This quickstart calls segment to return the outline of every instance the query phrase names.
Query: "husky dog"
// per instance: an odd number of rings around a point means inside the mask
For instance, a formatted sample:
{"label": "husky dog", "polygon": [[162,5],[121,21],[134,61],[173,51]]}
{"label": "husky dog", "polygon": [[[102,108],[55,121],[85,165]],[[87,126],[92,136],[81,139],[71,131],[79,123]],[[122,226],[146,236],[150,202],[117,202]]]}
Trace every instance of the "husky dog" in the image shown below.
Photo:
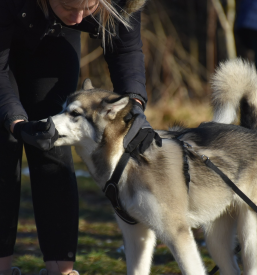
{"label": "husky dog", "polygon": [[[223,275],[239,275],[240,271],[234,253],[236,233],[241,246],[244,271],[245,275],[257,275],[257,214],[212,170],[206,166],[200,157],[184,150],[181,141],[191,145],[197,154],[207,156],[224,173],[256,204],[257,200],[257,150],[257,75],[254,66],[240,59],[222,63],[214,75],[212,101],[214,109],[214,122],[202,123],[198,128],[178,128],[167,131],[157,131],[163,139],[163,147],[157,147],[154,141],[143,154],[136,154],[130,159],[119,181],[119,192],[121,204],[131,217],[139,222],[135,225],[129,225],[117,217],[118,223],[123,233],[127,265],[127,274],[132,275],[146,275],[150,273],[151,260],[157,236],[169,247],[184,275],[206,275],[207,271],[201,259],[191,228],[203,226],[209,252]],[[118,162],[124,151],[123,140],[135,118],[127,119],[133,104],[128,96],[121,96],[109,91],[94,88],[90,80],[86,80],[81,91],[76,92],[68,98],[66,109],[60,114],[52,117],[60,136],[55,145],[75,145],[76,150],[86,164],[93,178],[102,189],[110,178]],[[186,185],[185,174],[185,153],[188,161],[188,172],[191,181]],[[235,122],[239,109],[241,118],[240,126],[229,124]]]}

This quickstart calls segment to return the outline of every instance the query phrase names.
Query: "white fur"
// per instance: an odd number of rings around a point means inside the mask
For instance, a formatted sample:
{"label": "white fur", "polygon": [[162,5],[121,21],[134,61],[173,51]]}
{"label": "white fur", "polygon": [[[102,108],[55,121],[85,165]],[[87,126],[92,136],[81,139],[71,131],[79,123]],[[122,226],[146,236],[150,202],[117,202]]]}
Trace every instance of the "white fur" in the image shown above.
{"label": "white fur", "polygon": [[256,213],[249,209],[249,207],[245,205],[244,204],[240,211],[239,215],[238,226],[238,231],[239,233],[238,237],[242,246],[242,257],[244,264],[244,274],[251,275],[256,275],[257,273],[257,261],[256,257],[257,253],[257,224]]}
{"label": "white fur", "polygon": [[[152,193],[146,191],[140,188],[140,183],[136,183],[139,187],[136,194],[132,200],[127,196],[128,190],[126,183],[128,175],[125,168],[120,184],[120,196],[122,203],[130,214],[141,222],[134,226],[126,224],[117,217],[117,220],[122,231],[125,243],[126,258],[127,264],[127,270],[129,275],[145,275],[149,274],[152,259],[153,251],[156,240],[155,234],[165,242],[173,253],[180,266],[181,270],[188,275],[196,275],[195,271],[197,270],[197,275],[205,275],[206,271],[203,265],[197,248],[191,230],[185,233],[185,237],[188,239],[186,243],[181,238],[169,238],[175,236],[180,224],[171,228],[171,232],[167,232],[163,223],[166,219],[163,215],[160,205]],[[57,129],[61,135],[67,135],[67,138],[60,138],[55,144],[58,146],[68,144],[74,144],[77,152],[86,163],[91,174],[102,189],[106,181],[110,176],[122,153],[119,149],[111,159],[110,163],[112,168],[110,173],[100,176],[95,173],[95,169],[90,156],[97,146],[94,140],[94,132],[90,124],[84,118],[80,118],[76,121],[69,117],[68,112],[54,116],[53,120]],[[76,103],[67,107],[67,111],[71,112],[80,108],[80,104]]]}
{"label": "white fur", "polygon": [[104,116],[108,114],[108,116],[111,118],[109,119],[114,119],[117,113],[118,112],[124,108],[128,103],[129,99],[128,97],[125,97],[120,100],[112,104],[104,103],[103,104],[104,107],[101,113]]}
{"label": "white fur", "polygon": [[59,139],[55,142],[55,145],[58,146],[69,144],[76,144],[81,141],[82,137],[89,137],[84,143],[85,148],[90,151],[91,151],[95,148],[95,144],[94,139],[95,135],[93,127],[85,120],[83,120],[83,123],[78,123],[78,120],[82,120],[82,117],[78,117],[74,119],[73,117],[69,116],[69,112],[70,113],[75,110],[83,114],[83,110],[79,101],[75,101],[70,104],[66,108],[65,112],[54,116],[54,124],[58,130],[59,134],[66,136],[66,137]]}
{"label": "white fur", "polygon": [[212,87],[213,91],[212,96],[212,103],[214,106],[214,114],[213,121],[218,122],[230,124],[236,120],[236,114],[239,108],[239,103],[241,98],[244,97],[250,102],[257,107],[257,75],[255,65],[239,58],[238,58],[236,59],[227,61],[220,64],[213,77],[212,82]]}
{"label": "white fur", "polygon": [[233,106],[229,103],[225,103],[227,104],[222,105],[222,108],[216,110],[213,116],[213,120],[214,122],[223,123],[229,124],[234,122],[235,121],[237,117],[237,113],[235,110],[234,106]]}
{"label": "white fur", "polygon": [[127,273],[136,275],[149,274],[151,265],[153,251],[156,241],[155,233],[151,229],[147,228],[144,224],[140,223],[136,225],[129,225],[123,221],[116,215],[117,221],[122,232],[125,245],[125,250],[127,266]]}
{"label": "white fur", "polygon": [[71,112],[75,110],[77,110],[83,112],[83,109],[81,107],[82,105],[80,101],[77,100],[73,102],[67,106],[66,104],[66,108],[67,112]]}
{"label": "white fur", "polygon": [[[207,245],[213,259],[219,266],[223,275],[239,275],[240,273],[233,250],[235,246],[236,224],[239,239],[242,246],[242,254],[245,275],[257,275],[257,215],[250,210],[224,183],[213,185],[211,191],[209,185],[195,182],[197,171],[190,170],[191,181],[189,191],[185,186],[183,174],[176,171],[182,171],[182,164],[178,162],[182,152],[178,145],[169,140],[163,140],[163,147],[158,149],[153,144],[144,155],[146,159],[152,161],[155,157],[155,151],[169,154],[164,161],[169,162],[169,171],[163,172],[171,175],[168,184],[163,177],[163,182],[153,181],[151,175],[155,175],[159,172],[140,171],[140,165],[130,159],[119,183],[119,189],[121,202],[130,215],[139,221],[138,225],[129,225],[123,222],[120,218],[116,217],[124,238],[128,275],[149,275],[156,237],[161,239],[170,249],[184,275],[208,275],[201,259],[191,228],[202,225],[205,230]],[[75,111],[82,113],[86,112],[81,101],[73,101],[62,114],[54,116],[53,120],[60,135],[65,136],[56,141],[55,146],[68,145],[75,145],[76,150],[86,164],[92,176],[102,189],[111,175],[123,152],[123,137],[116,139],[115,149],[108,157],[108,172],[104,166],[100,176],[92,159],[94,152],[99,149],[99,136],[96,140],[95,127],[83,116],[73,117],[69,114]],[[255,68],[247,63],[239,59],[227,62],[221,65],[214,77],[213,88],[214,122],[231,123],[235,120],[240,100],[244,96],[257,107],[257,80]],[[118,112],[128,104],[128,98],[123,98],[114,103],[102,102],[92,95],[93,106],[99,103],[99,116],[96,120],[102,135],[106,126],[108,128],[108,120],[113,122]],[[242,183],[242,189],[249,197],[254,196],[256,181],[252,179],[252,188],[247,187],[243,182],[249,180],[248,176],[242,173],[235,183]],[[222,155],[218,150],[199,149],[199,153],[205,154],[210,157]],[[159,187],[166,191],[159,196]],[[142,178],[141,173],[149,174]],[[133,196],[130,196],[131,189],[133,189]],[[228,171],[228,177],[233,176]],[[90,106],[87,101],[86,108]]]}

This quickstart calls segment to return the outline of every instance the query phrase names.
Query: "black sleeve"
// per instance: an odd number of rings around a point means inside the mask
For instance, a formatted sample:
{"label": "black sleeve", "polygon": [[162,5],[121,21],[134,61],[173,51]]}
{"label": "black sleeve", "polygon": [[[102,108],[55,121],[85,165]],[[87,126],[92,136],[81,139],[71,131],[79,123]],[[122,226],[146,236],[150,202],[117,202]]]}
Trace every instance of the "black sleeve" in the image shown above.
{"label": "black sleeve", "polygon": [[119,94],[128,94],[132,97],[140,99],[145,105],[147,101],[147,96],[145,84],[146,80],[145,75],[144,56],[142,52],[141,30],[140,32],[141,24],[141,13],[142,12],[138,11],[131,16],[130,22],[133,29],[127,29],[121,22],[118,26],[118,32],[117,36],[112,41],[113,47],[107,46],[106,47],[105,59],[108,64],[109,69],[111,78],[115,92]]}
{"label": "black sleeve", "polygon": [[0,3],[0,123],[2,127],[4,123],[8,123],[16,118],[22,118],[27,119],[27,115],[13,89],[9,77],[9,57],[10,47],[14,30],[15,22],[13,13],[11,12],[11,8],[10,6],[12,1],[8,0],[1,0]]}

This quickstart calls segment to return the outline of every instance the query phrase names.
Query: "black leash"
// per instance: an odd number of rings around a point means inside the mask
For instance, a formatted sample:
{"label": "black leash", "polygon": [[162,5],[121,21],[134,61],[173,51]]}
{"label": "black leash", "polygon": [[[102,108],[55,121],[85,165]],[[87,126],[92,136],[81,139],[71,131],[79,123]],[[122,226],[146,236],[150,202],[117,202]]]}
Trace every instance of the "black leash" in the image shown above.
{"label": "black leash", "polygon": [[[214,165],[208,157],[204,155],[200,155],[195,151],[191,145],[187,143],[182,141],[184,149],[185,148],[187,148],[188,151],[199,157],[200,157],[207,167],[208,167],[218,174],[227,185],[243,200],[257,213],[257,205],[246,196],[230,179],[215,165]],[[217,267],[216,265],[209,273],[209,275],[214,275],[219,269],[218,265]],[[237,254],[241,249],[239,245],[235,248],[235,254]]]}
{"label": "black leash", "polygon": [[220,169],[211,162],[209,158],[207,158],[207,159],[203,161],[207,167],[211,168],[212,170],[216,172],[231,189],[242,199],[257,213],[257,205],[255,204],[231,181]]}
{"label": "black leash", "polygon": [[217,173],[228,186],[243,200],[257,213],[257,205],[248,198],[232,181],[215,165],[214,165],[208,157],[204,155],[200,155],[195,151],[191,145],[185,142],[183,142],[184,144],[183,146],[188,149],[188,151],[201,158],[205,165],[210,168]]}

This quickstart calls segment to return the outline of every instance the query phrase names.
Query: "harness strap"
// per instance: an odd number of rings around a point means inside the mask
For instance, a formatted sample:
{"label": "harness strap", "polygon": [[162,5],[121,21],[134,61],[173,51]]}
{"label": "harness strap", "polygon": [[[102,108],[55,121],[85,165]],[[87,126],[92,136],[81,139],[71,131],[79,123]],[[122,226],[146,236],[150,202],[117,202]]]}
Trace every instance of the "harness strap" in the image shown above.
{"label": "harness strap", "polygon": [[189,167],[187,155],[187,151],[186,149],[188,149],[184,146],[184,142],[179,139],[176,137],[174,137],[173,140],[179,143],[182,149],[183,157],[183,171],[185,179],[186,184],[189,191],[190,178],[189,169]]}
{"label": "harness strap", "polygon": [[135,219],[131,217],[123,207],[120,201],[118,184],[122,174],[131,156],[131,153],[125,151],[121,157],[111,177],[106,183],[104,189],[103,187],[103,191],[105,195],[110,201],[113,207],[116,214],[124,221],[129,224],[134,225],[138,223]]}
{"label": "harness strap", "polygon": [[211,162],[211,161],[208,156],[198,154],[193,148],[193,146],[192,146],[186,142],[182,141],[183,145],[183,147],[196,156],[202,158],[200,159],[204,162],[206,166],[210,168],[217,173],[228,186],[243,200],[257,213],[257,205],[248,198],[232,181],[215,165]]}
{"label": "harness strap", "polygon": [[117,185],[125,168],[128,162],[130,157],[130,153],[125,151],[121,157],[113,172],[113,173],[109,181],[115,182]]}
{"label": "harness strap", "polygon": [[231,187],[234,192],[242,199],[256,212],[257,212],[257,205],[246,196],[231,180],[216,166],[213,164],[209,158],[206,158],[208,159],[204,160],[205,165],[207,166],[217,173],[229,187]]}

